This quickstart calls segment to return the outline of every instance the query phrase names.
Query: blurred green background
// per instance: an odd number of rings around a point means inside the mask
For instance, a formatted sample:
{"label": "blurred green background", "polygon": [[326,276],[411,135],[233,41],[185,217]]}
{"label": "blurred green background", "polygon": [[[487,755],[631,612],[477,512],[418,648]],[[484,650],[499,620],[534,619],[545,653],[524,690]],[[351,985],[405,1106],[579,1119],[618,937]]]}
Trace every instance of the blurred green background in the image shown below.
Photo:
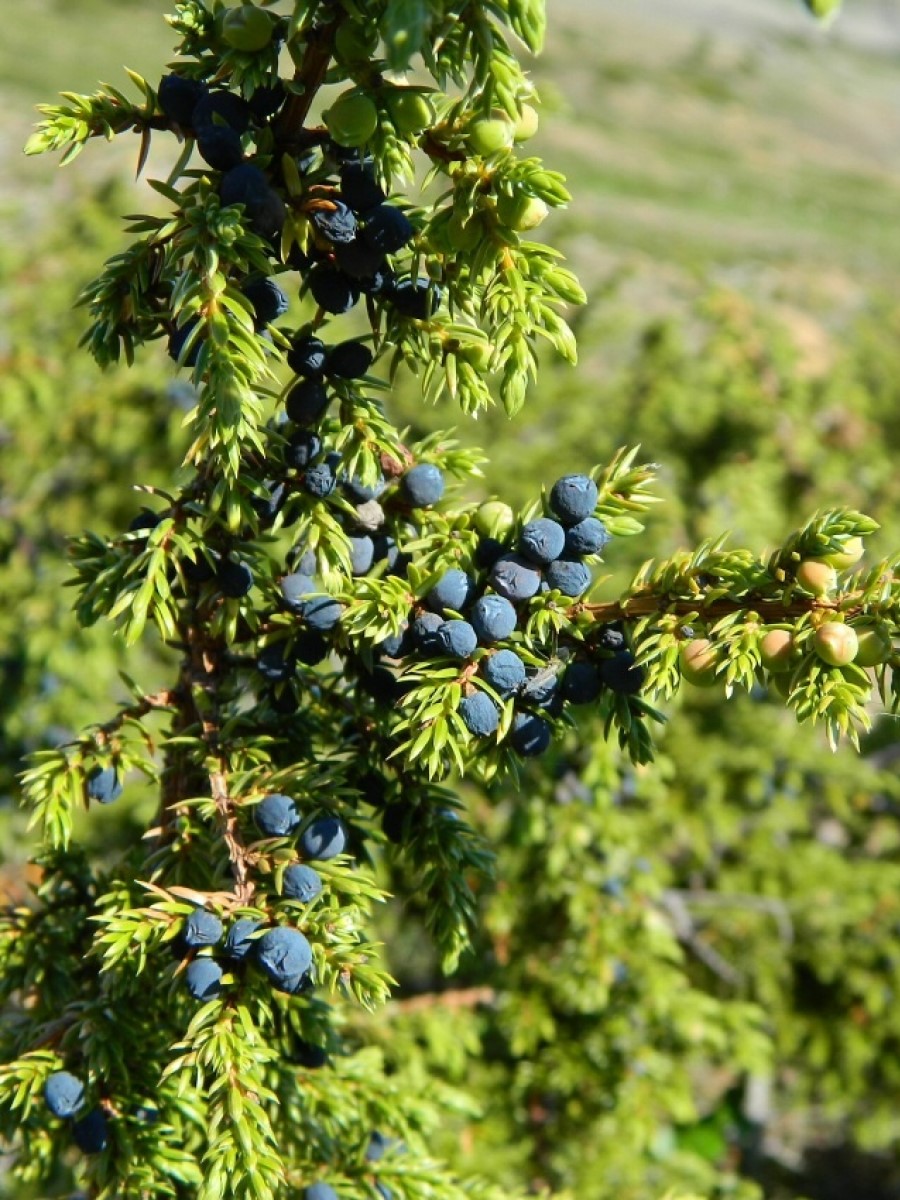
{"label": "blurred green background", "polygon": [[[642,561],[726,529],[756,552],[774,544],[817,507],[849,503],[880,520],[873,556],[900,548],[900,302],[900,9],[890,0],[849,0],[846,14],[826,33],[795,0],[552,0],[548,52],[532,68],[544,102],[535,151],[568,176],[574,203],[544,227],[585,283],[590,303],[572,316],[581,348],[577,371],[549,360],[525,410],[513,424],[496,410],[470,422],[447,405],[424,408],[411,381],[400,381],[389,403],[398,420],[422,432],[449,427],[490,454],[485,490],[524,504],[562,473],[605,461],[619,446],[637,444],[660,465],[664,498],[643,537],[609,557],[613,580],[622,580]],[[803,730],[765,697],[714,698],[689,691],[673,708],[656,770],[634,773],[606,759],[592,726],[553,760],[559,787],[577,777],[615,797],[596,819],[622,853],[608,856],[600,915],[620,931],[606,951],[640,977],[642,933],[627,924],[653,887],[617,882],[634,861],[664,896],[719,897],[697,924],[698,936],[743,973],[737,988],[688,953],[681,980],[659,974],[619,1001],[617,1035],[638,1057],[652,1041],[662,1057],[633,1070],[610,1066],[599,1097],[559,1076],[559,1049],[491,1055],[502,1030],[469,1028],[444,1062],[436,1029],[408,1035],[433,1040],[434,1068],[501,1098],[478,1127],[448,1127],[446,1150],[510,1183],[536,1180],[598,1198],[601,1174],[619,1200],[641,1200],[651,1187],[696,1186],[717,1197],[746,1196],[732,1172],[754,1175],[772,1198],[894,1200],[899,1185],[900,905],[896,723],[879,718],[862,754],[827,755],[820,734]],[[21,155],[38,103],[103,80],[128,88],[123,62],[156,81],[171,53],[163,0],[0,0],[0,798],[0,895],[24,896],[25,820],[13,803],[20,756],[107,715],[120,670],[157,684],[162,652],[151,645],[127,656],[102,630],[77,631],[68,613],[64,537],[82,529],[121,530],[141,507],[134,483],[164,485],[180,453],[183,392],[160,345],[148,348],[135,369],[100,373],[78,347],[85,316],[72,307],[80,287],[125,243],[120,214],[157,206],[154,193],[133,178],[137,144],[91,145],[70,167]],[[497,846],[512,846],[499,874],[526,891],[539,843],[502,808],[478,809]],[[765,1120],[747,1123],[748,1000],[769,1014],[770,1067],[763,1073]],[[149,798],[135,785],[127,802],[84,823],[82,835],[95,850],[124,838]],[[645,998],[688,985],[717,1005],[692,1051],[685,1017]],[[556,1150],[522,1138],[538,1079],[551,1089],[561,1123]],[[403,985],[432,969],[409,933],[389,928]],[[521,1014],[557,1020],[558,996],[523,977]],[[486,925],[492,938],[516,920],[494,897]],[[173,150],[157,146],[145,174],[165,175]],[[772,929],[772,905],[790,915],[790,939]],[[517,918],[537,926],[545,915],[523,906]]]}

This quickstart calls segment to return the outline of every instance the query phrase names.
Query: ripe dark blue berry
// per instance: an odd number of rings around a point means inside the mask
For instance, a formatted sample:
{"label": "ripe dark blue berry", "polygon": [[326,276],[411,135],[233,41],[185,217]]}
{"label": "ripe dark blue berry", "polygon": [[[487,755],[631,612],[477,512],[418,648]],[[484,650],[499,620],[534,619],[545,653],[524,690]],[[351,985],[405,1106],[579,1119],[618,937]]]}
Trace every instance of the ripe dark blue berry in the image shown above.
{"label": "ripe dark blue berry", "polygon": [[43,1093],[45,1102],[52,1115],[61,1118],[70,1118],[84,1106],[84,1085],[80,1079],[66,1071],[58,1071],[49,1076],[45,1084]]}
{"label": "ripe dark blue berry", "polygon": [[466,573],[456,568],[451,568],[445,572],[425,597],[426,604],[434,611],[443,614],[447,608],[461,613],[467,602],[472,586],[472,581]]}
{"label": "ripe dark blue berry", "polygon": [[310,903],[321,894],[323,886],[321,878],[314,869],[304,864],[293,864],[287,868],[284,874],[283,885],[283,894],[287,897],[298,900],[304,903]]}
{"label": "ripe dark blue berry", "polygon": [[280,588],[284,605],[291,611],[298,613],[302,612],[306,598],[317,590],[315,582],[309,575],[299,572],[295,572],[282,578]]}
{"label": "ripe dark blue berry", "polygon": [[[297,1039],[291,1058],[292,1062],[309,1069],[318,1069],[324,1066],[328,1061],[328,1053],[323,1047],[312,1044],[302,1039]],[[309,1196],[309,1188],[305,1194]]]}
{"label": "ripe dark blue berry", "polygon": [[299,631],[294,640],[293,647],[295,656],[298,662],[308,666],[315,666],[322,662],[330,652],[330,646],[320,632],[309,629]]}
{"label": "ripe dark blue berry", "polygon": [[357,340],[348,340],[335,346],[329,351],[325,371],[329,377],[348,380],[358,379],[364,376],[373,362],[374,356],[370,347]]}
{"label": "ripe dark blue berry", "polygon": [[631,695],[639,692],[644,683],[645,673],[643,668],[635,664],[634,657],[629,650],[622,650],[611,659],[603,660],[600,664],[601,677],[604,684],[612,691],[626,695]]}
{"label": "ripe dark blue berry", "polygon": [[312,949],[306,938],[299,930],[286,926],[278,926],[263,933],[255,942],[255,955],[257,963],[278,991],[295,992],[301,985],[302,979],[312,964]]}
{"label": "ripe dark blue berry", "polygon": [[328,313],[339,315],[350,311],[359,300],[360,289],[357,283],[342,271],[323,264],[315,267],[308,277],[309,289],[316,303]]}
{"label": "ripe dark blue berry", "polygon": [[321,453],[322,447],[321,440],[315,432],[308,430],[301,430],[291,436],[285,449],[284,456],[286,465],[294,469],[303,470],[313,462]]}
{"label": "ripe dark blue berry", "polygon": [[109,1130],[108,1123],[104,1114],[100,1109],[95,1109],[73,1123],[72,1128],[73,1139],[78,1148],[84,1153],[89,1154],[100,1153],[107,1148],[109,1139]]}
{"label": "ripe dark blue berry", "polygon": [[421,463],[411,468],[402,478],[401,487],[407,500],[416,507],[425,507],[438,503],[443,496],[445,486],[443,474],[436,465],[428,463]]}
{"label": "ripe dark blue berry", "polygon": [[361,214],[382,204],[387,197],[377,182],[373,163],[370,158],[359,162],[347,162],[342,165],[340,172],[340,185],[342,198],[356,213]]}
{"label": "ripe dark blue berry", "polygon": [[306,622],[309,628],[320,633],[333,629],[340,621],[342,614],[342,606],[338,601],[327,595],[319,595],[304,602],[301,616]]}
{"label": "ripe dark blue berry", "polygon": [[185,920],[181,932],[181,939],[183,946],[191,949],[218,944],[222,937],[224,931],[222,923],[216,915],[201,908],[197,908]]}
{"label": "ripe dark blue berry", "polygon": [[466,659],[475,651],[478,641],[475,630],[469,622],[457,619],[453,619],[442,624],[437,631],[437,636],[441,649],[444,653],[460,659]]}
{"label": "ripe dark blue berry", "polygon": [[249,278],[244,284],[242,290],[244,295],[253,307],[257,325],[262,326],[273,322],[285,314],[289,306],[289,301],[285,292],[271,276]]}
{"label": "ripe dark blue berry", "polygon": [[493,700],[485,693],[481,691],[477,691],[461,700],[458,711],[467,729],[475,736],[484,737],[491,736],[499,727],[500,712]]}
{"label": "ripe dark blue berry", "polygon": [[182,360],[182,354],[189,340],[199,324],[198,318],[192,318],[183,325],[173,330],[168,339],[167,348],[169,356],[181,365],[192,367],[196,365],[203,340],[199,337],[195,338],[186,356]]}
{"label": "ripe dark blue berry", "polygon": [[197,957],[189,964],[185,971],[185,981],[189,994],[196,1000],[206,1001],[215,998],[220,994],[223,969],[214,959],[206,957]]}
{"label": "ripe dark blue berry", "polygon": [[595,640],[598,647],[615,653],[626,648],[626,641],[624,633],[620,628],[614,625],[607,625],[601,631]]}
{"label": "ripe dark blue berry", "polygon": [[395,285],[395,275],[390,267],[386,263],[372,270],[370,274],[359,277],[359,285],[361,292],[372,296],[383,295],[389,298]]}
{"label": "ripe dark blue berry", "polygon": [[541,574],[534,564],[518,554],[505,554],[495,564],[490,573],[490,581],[498,594],[513,603],[519,603],[536,595],[541,585]]}
{"label": "ripe dark blue berry", "polygon": [[347,843],[347,828],[339,818],[329,815],[316,818],[304,831],[300,839],[300,846],[303,853],[309,859],[324,861],[335,857],[343,852]]}
{"label": "ripe dark blue berry", "polygon": [[263,647],[259,652],[256,662],[256,669],[263,677],[271,682],[281,682],[291,677],[295,670],[295,661],[284,644],[279,643]]}
{"label": "ripe dark blue berry", "polygon": [[550,492],[550,506],[561,522],[566,525],[574,525],[593,514],[599,495],[597,485],[587,476],[579,474],[570,474],[562,477],[555,482]]}
{"label": "ripe dark blue berry", "polygon": [[376,1130],[371,1133],[370,1138],[365,1151],[365,1159],[370,1162],[375,1162],[381,1160],[393,1143],[393,1139],[388,1137]]}
{"label": "ripe dark blue berry", "polygon": [[366,574],[372,567],[374,560],[374,553],[375,549],[373,539],[367,535],[353,536],[349,538],[351,563],[351,571],[354,576],[361,576]]}
{"label": "ripe dark blue berry", "polygon": [[475,553],[475,561],[478,567],[484,570],[490,570],[495,564],[507,551],[507,547],[500,541],[491,537],[482,537],[479,541]]}
{"label": "ripe dark blue berry", "polygon": [[302,487],[309,494],[318,499],[322,499],[333,493],[337,480],[334,468],[327,459],[309,467],[304,474],[302,480]]}
{"label": "ripe dark blue berry", "polygon": [[323,1182],[317,1182],[306,1188],[304,1192],[304,1200],[339,1200],[337,1193],[331,1186]]}
{"label": "ripe dark blue berry", "polygon": [[223,206],[242,204],[249,227],[261,237],[268,239],[279,237],[285,218],[285,206],[283,200],[271,187],[264,173],[253,164],[244,162],[223,174],[218,193]]}
{"label": "ripe dark blue berry", "polygon": [[286,359],[291,369],[301,376],[308,378],[320,378],[324,375],[327,355],[327,349],[325,345],[320,339],[310,336],[305,336],[295,340],[287,354]]}
{"label": "ripe dark blue berry", "polygon": [[224,950],[225,955],[235,961],[243,961],[254,950],[255,942],[253,936],[262,926],[260,922],[249,918],[238,918],[229,929],[225,939]]}
{"label": "ripe dark blue berry", "polygon": [[558,559],[547,567],[545,574],[545,579],[549,588],[560,591],[565,597],[576,598],[584,594],[590,586],[592,578],[590,570],[586,565],[578,561],[571,561],[563,559]]}
{"label": "ripe dark blue berry", "polygon": [[504,697],[514,694],[526,681],[526,668],[521,658],[513,650],[503,649],[487,657],[482,664],[482,673],[486,682]]}
{"label": "ripe dark blue berry", "polygon": [[514,750],[524,757],[533,757],[541,754],[549,747],[551,740],[551,728],[548,722],[538,715],[523,712],[514,715],[510,736],[510,742]]}
{"label": "ripe dark blue berry", "polygon": [[159,104],[164,114],[180,126],[190,127],[194,110],[199,103],[208,93],[208,88],[202,81],[184,77],[176,74],[168,74],[161,79],[158,89]]}
{"label": "ripe dark blue berry", "polygon": [[248,98],[248,103],[253,117],[259,121],[264,121],[273,116],[280,110],[286,98],[287,93],[282,81],[278,78],[273,84],[257,87]]}
{"label": "ripe dark blue berry", "polygon": [[254,510],[263,522],[271,523],[279,512],[286,497],[286,488],[283,481],[273,480],[266,480],[263,484],[265,495],[254,495],[250,497],[250,502]]}
{"label": "ripe dark blue berry", "polygon": [[266,796],[254,809],[254,819],[258,829],[267,837],[285,837],[291,835],[300,825],[301,819],[293,799],[281,793],[273,793]]}
{"label": "ripe dark blue berry", "polygon": [[385,488],[384,476],[380,475],[373,485],[363,484],[360,478],[356,476],[349,476],[343,480],[343,488],[353,500],[359,503],[365,503],[381,495]]}
{"label": "ripe dark blue berry", "polygon": [[564,554],[568,557],[573,557],[596,554],[600,553],[611,540],[611,536],[602,521],[597,518],[590,516],[567,529]]}
{"label": "ripe dark blue berry", "polygon": [[318,421],[328,408],[331,398],[324,384],[318,379],[304,378],[295,383],[287,394],[285,402],[285,410],[289,418],[299,425],[311,425]]}
{"label": "ripe dark blue berry", "polygon": [[87,777],[86,788],[89,799],[104,804],[112,803],[122,794],[123,786],[115,767],[110,766],[105,768],[95,767]]}
{"label": "ripe dark blue berry", "polygon": [[438,613],[426,612],[416,617],[412,626],[412,640],[417,649],[425,653],[440,653],[441,644],[438,633],[444,622],[442,617]]}
{"label": "ripe dark blue berry", "polygon": [[385,559],[388,571],[394,571],[398,569],[405,570],[405,567],[400,568],[400,563],[405,556],[401,556],[395,541],[391,536],[382,534],[375,538],[375,553],[376,563]]}
{"label": "ripe dark blue berry", "polygon": [[368,212],[362,235],[364,242],[373,250],[385,254],[394,254],[403,248],[415,236],[415,230],[408,218],[400,209],[387,204],[382,204]]}
{"label": "ripe dark blue berry", "polygon": [[391,634],[378,644],[378,648],[388,659],[397,659],[408,653],[409,643],[412,638],[408,625],[405,621],[397,634]]}
{"label": "ripe dark blue berry", "polygon": [[441,290],[428,279],[423,276],[415,280],[407,278],[396,281],[389,291],[389,298],[395,309],[402,315],[411,319],[426,320],[440,306]]}
{"label": "ripe dark blue berry", "polygon": [[361,291],[373,292],[373,283],[378,275],[384,271],[387,262],[382,252],[369,246],[359,238],[349,243],[337,246],[335,250],[335,260],[340,270],[356,281]]}
{"label": "ripe dark blue berry", "polygon": [[347,245],[355,239],[357,232],[357,218],[348,206],[340,201],[333,200],[315,205],[309,215],[309,219],[319,233],[334,245]]}
{"label": "ripe dark blue berry", "polygon": [[538,518],[529,522],[523,527],[519,542],[519,548],[522,554],[531,561],[539,565],[546,565],[552,562],[562,554],[565,543],[565,531],[559,523],[548,518]]}
{"label": "ripe dark blue berry", "polygon": [[215,567],[199,549],[194,552],[198,555],[195,560],[188,558],[182,559],[182,568],[185,578],[191,583],[198,585],[208,582],[215,578]]}
{"label": "ripe dark blue berry", "polygon": [[509,637],[516,628],[517,618],[516,610],[507,598],[501,595],[487,595],[479,598],[471,607],[469,617],[480,642],[489,644]]}
{"label": "ripe dark blue berry", "polygon": [[576,661],[569,664],[563,676],[561,689],[563,697],[572,704],[578,705],[591,703],[596,700],[602,690],[603,684],[599,670],[593,663]]}
{"label": "ripe dark blue berry", "polygon": [[197,129],[197,148],[204,161],[215,170],[226,171],[240,164],[243,160],[244,154],[240,133],[226,125],[208,125]]}
{"label": "ripe dark blue berry", "polygon": [[252,570],[246,563],[238,562],[228,559],[221,559],[217,568],[217,579],[220,589],[226,597],[237,599],[246,596],[252,588],[254,583],[254,578]]}
{"label": "ripe dark blue berry", "polygon": [[198,133],[206,127],[210,127],[220,124],[242,134],[249,130],[252,114],[249,104],[242,97],[226,91],[208,91],[198,102],[192,112],[191,123]]}

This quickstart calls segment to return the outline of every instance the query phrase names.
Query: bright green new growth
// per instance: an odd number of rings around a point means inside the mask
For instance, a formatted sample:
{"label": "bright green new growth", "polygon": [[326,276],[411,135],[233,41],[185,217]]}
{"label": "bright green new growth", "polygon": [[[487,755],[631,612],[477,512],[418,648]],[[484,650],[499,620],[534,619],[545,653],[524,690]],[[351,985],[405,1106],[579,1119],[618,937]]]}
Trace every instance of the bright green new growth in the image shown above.
{"label": "bright green new growth", "polygon": [[[480,744],[463,729],[457,709],[477,673],[434,655],[406,656],[391,670],[406,689],[392,708],[364,690],[380,640],[395,634],[449,566],[471,568],[486,519],[506,527],[502,512],[447,499],[430,508],[390,514],[397,541],[414,558],[403,573],[352,577],[344,498],[327,504],[296,493],[268,526],[256,508],[284,437],[274,417],[289,337],[274,328],[271,345],[257,330],[240,288],[249,273],[273,271],[272,253],[238,208],[220,205],[215,172],[184,156],[160,191],[172,212],[132,220],[133,243],[85,293],[93,322],[86,340],[99,362],[133,358],[142,344],[197,319],[200,343],[186,469],[157,510],[162,517],[150,532],[78,539],[73,553],[82,623],[110,620],[134,644],[153,627],[182,657],[178,676],[29,766],[25,793],[48,843],[41,911],[13,913],[3,929],[10,1034],[4,1033],[4,1132],[20,1142],[21,1170],[42,1181],[69,1152],[68,1131],[44,1113],[39,1096],[48,1074],[75,1063],[111,1125],[111,1149],[77,1166],[96,1196],[296,1196],[318,1178],[369,1195],[380,1181],[402,1200],[502,1194],[454,1173],[424,1152],[443,1110],[466,1102],[441,1084],[422,1091],[379,1071],[383,1046],[359,1022],[385,1003],[393,983],[367,930],[385,890],[366,866],[342,856],[322,867],[325,895],[308,909],[282,899],[282,878],[295,853],[286,842],[262,842],[251,829],[253,806],[265,794],[285,792],[310,816],[323,804],[347,821],[361,846],[383,840],[361,797],[373,773],[407,805],[408,893],[423,902],[425,922],[448,969],[475,938],[473,881],[491,872],[488,848],[465,821],[449,776],[500,779],[522,766],[506,739],[514,708],[506,702],[497,737]],[[400,71],[419,53],[433,75],[435,122],[422,136],[380,117],[366,143],[393,198],[419,151],[446,189],[438,202],[415,194],[416,239],[405,260],[443,286],[441,304],[424,320],[376,312],[370,333],[379,356],[373,378],[340,388],[339,409],[317,426],[347,476],[397,478],[412,462],[432,463],[460,481],[478,475],[479,459],[438,436],[410,446],[392,424],[377,366],[418,368],[429,396],[451,395],[470,413],[499,398],[514,413],[536,368],[539,338],[574,361],[574,340],[559,311],[581,293],[550,247],[523,241],[503,217],[510,196],[559,207],[567,198],[561,179],[500,141],[470,139],[474,123],[518,116],[530,89],[509,50],[497,14],[532,49],[538,48],[544,18],[537,5],[475,6],[471,22],[452,22],[432,5],[356,5],[353,12],[381,31],[384,65]],[[801,564],[839,554],[877,528],[864,514],[837,509],[813,518],[763,561],[718,539],[642,569],[625,592],[570,601],[550,591],[525,605],[514,644],[534,673],[559,673],[574,655],[610,662],[599,638],[607,626],[625,627],[644,677],[639,695],[607,687],[598,704],[606,729],[640,765],[653,758],[654,699],[676,692],[686,639],[709,638],[726,693],[771,682],[760,661],[760,633],[772,623],[791,627],[797,658],[787,681],[788,702],[801,720],[824,719],[833,740],[866,727],[872,686],[890,687],[890,655],[866,670],[821,659],[819,630],[836,616],[896,635],[898,602],[894,559],[841,576],[836,591],[805,588]],[[314,992],[276,993],[253,968],[227,968],[222,993],[198,1008],[182,986],[184,955],[170,953],[185,919],[202,902],[223,918],[299,926],[314,950]],[[343,15],[298,5],[282,30],[299,78],[283,112],[254,142],[255,160],[280,175],[289,213],[277,258],[310,244],[311,189],[293,159],[316,86],[370,84],[371,65],[349,57],[341,78],[325,73]],[[326,662],[296,669],[294,711],[279,709],[251,672],[258,651],[293,638],[297,622],[276,603],[290,541],[314,552],[322,589],[341,600],[343,615]],[[71,820],[92,770],[110,765],[158,780],[160,807],[146,841],[126,861],[98,874],[71,845]],[[141,81],[142,105],[108,92],[53,110],[30,148],[78,147],[90,136],[137,127],[145,137],[167,135],[152,87]],[[274,76],[274,49],[223,44],[205,7],[191,2],[173,20],[193,77],[217,76],[247,94]],[[654,472],[630,450],[596,471],[598,516],[615,539],[641,534]],[[257,589],[244,600],[225,598],[190,574],[201,558],[237,552],[251,565]],[[375,1169],[362,1155],[372,1129],[385,1126],[406,1144]],[[291,1061],[297,1039],[335,1049],[332,1064],[318,1076]],[[531,847],[533,879],[545,850],[535,801]],[[479,230],[463,253],[447,232],[452,221]],[[149,1125],[136,1115],[138,1103],[153,1100],[160,1119]],[[534,894],[535,919],[549,919],[552,895]],[[316,312],[316,328],[340,336],[340,321]],[[633,932],[636,945],[663,936],[648,922]],[[505,537],[548,508],[536,499]],[[485,340],[494,349],[489,370],[471,360]],[[557,739],[572,728],[565,713],[550,713]],[[526,1028],[516,1036],[536,1055],[541,1035]],[[749,1070],[760,1058],[750,1034],[742,1053]],[[579,837],[575,820],[559,839]]]}

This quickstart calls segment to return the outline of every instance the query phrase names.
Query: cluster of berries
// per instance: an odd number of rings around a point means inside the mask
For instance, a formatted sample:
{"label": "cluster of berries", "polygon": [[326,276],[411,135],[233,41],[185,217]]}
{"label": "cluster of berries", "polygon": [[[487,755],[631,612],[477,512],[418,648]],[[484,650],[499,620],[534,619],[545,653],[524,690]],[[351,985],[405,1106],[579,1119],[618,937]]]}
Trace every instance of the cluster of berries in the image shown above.
{"label": "cluster of berries", "polygon": [[[387,517],[380,501],[389,485],[382,477],[374,486],[363,485],[357,478],[340,476],[338,456],[323,453],[321,441],[313,431],[301,430],[290,438],[284,455],[288,463],[303,473],[301,478],[304,491],[323,499],[340,486],[345,498],[351,502],[353,513],[341,512],[341,519],[350,543],[351,572],[360,577],[375,569],[390,573],[404,573],[408,561],[400,552],[393,537],[381,531]],[[316,556],[299,545],[289,557],[290,572],[280,580],[280,599],[283,609],[297,617],[302,624],[285,639],[269,642],[259,649],[255,667],[273,689],[269,697],[277,711],[293,712],[297,706],[292,689],[280,686],[293,679],[298,664],[313,666],[324,660],[330,650],[328,636],[340,622],[343,606],[316,584]],[[403,507],[427,507],[441,500],[445,486],[443,474],[434,464],[420,463],[407,470],[399,479],[391,497]]]}
{"label": "cluster of berries", "polygon": [[44,1100],[51,1113],[59,1118],[71,1121],[72,1136],[77,1146],[85,1153],[99,1153],[107,1147],[109,1135],[108,1124],[105,1114],[100,1108],[92,1108],[86,1112],[85,1087],[81,1080],[68,1071],[58,1071],[49,1076],[44,1086]]}
{"label": "cluster of berries", "polygon": [[[179,953],[212,949],[222,944],[222,955],[234,964],[252,959],[277,990],[292,994],[302,993],[312,987],[312,949],[304,934],[291,926],[279,925],[263,930],[262,924],[250,918],[238,918],[226,933],[220,918],[205,909],[197,908],[185,919],[176,945]],[[339,818],[325,814],[309,822],[301,833],[298,844],[305,859],[325,862],[343,852],[347,844],[347,828]],[[259,831],[266,837],[290,837],[301,827],[302,819],[294,801],[286,795],[272,792],[255,807],[254,816]],[[221,993],[224,968],[216,958],[199,955],[192,958],[185,972],[187,989],[193,998],[206,1001]],[[323,891],[321,876],[305,862],[291,864],[284,873],[282,891],[284,897],[306,904],[312,903]]]}
{"label": "cluster of berries", "polygon": [[203,160],[215,170],[226,172],[244,162],[244,139],[256,136],[279,112],[288,96],[280,79],[272,85],[259,88],[247,99],[225,89],[211,88],[203,81],[173,73],[162,77],[158,89],[158,101],[163,113],[180,131],[193,135]]}
{"label": "cluster of berries", "polygon": [[342,159],[337,183],[329,179],[310,188],[303,207],[314,234],[304,256],[292,255],[292,263],[305,273],[305,286],[321,309],[336,316],[350,311],[363,295],[379,297],[404,316],[425,320],[440,302],[440,290],[426,278],[398,277],[390,260],[412,241],[416,230],[402,209],[391,204],[377,180],[373,161],[353,151],[333,148]]}
{"label": "cluster of berries", "polygon": [[[306,251],[293,250],[283,268],[300,270],[304,278],[302,292],[308,291],[322,311],[332,314],[348,313],[363,295],[376,296],[405,318],[426,319],[441,301],[440,288],[426,277],[399,276],[390,260],[412,241],[416,230],[406,214],[391,202],[377,180],[373,160],[362,157],[359,151],[330,142],[313,146],[296,162],[301,173],[316,179],[294,203],[309,223],[311,234]],[[279,111],[287,97],[282,81],[256,90],[249,99],[173,72],[162,79],[157,92],[161,109],[178,130],[191,133],[205,162],[220,174],[219,195],[222,206],[242,205],[248,226],[269,244],[277,258],[287,207],[273,170],[245,158],[245,142],[258,134]],[[253,309],[258,332],[286,313],[289,299],[273,278],[256,275],[244,281],[241,290]],[[169,355],[179,360],[198,323],[195,317],[170,333]],[[200,350],[200,341],[195,337],[185,364],[195,366]]]}
{"label": "cluster of berries", "polygon": [[[515,649],[500,645],[515,634],[527,602],[541,591],[556,591],[569,600],[582,596],[591,584],[591,571],[583,559],[601,552],[611,536],[595,512],[599,492],[593,480],[583,475],[567,475],[556,481],[549,496],[552,515],[526,522],[513,549],[492,535],[482,539],[476,554],[479,577],[455,567],[448,570],[437,581],[399,634],[384,641],[378,649],[387,659],[398,660],[411,656],[444,656],[464,662],[477,658],[478,674],[470,676],[467,693],[460,702],[459,713],[470,734],[488,738],[498,731],[501,714],[497,700],[514,699],[516,708],[509,734],[509,746],[526,758],[542,753],[550,745],[552,730],[547,717],[559,715],[565,702],[582,705],[596,700],[604,689],[632,695],[641,688],[645,673],[636,665],[620,628],[607,626],[590,642],[590,659],[572,656],[563,671],[560,664],[531,669]],[[487,514],[496,520],[500,512]]]}

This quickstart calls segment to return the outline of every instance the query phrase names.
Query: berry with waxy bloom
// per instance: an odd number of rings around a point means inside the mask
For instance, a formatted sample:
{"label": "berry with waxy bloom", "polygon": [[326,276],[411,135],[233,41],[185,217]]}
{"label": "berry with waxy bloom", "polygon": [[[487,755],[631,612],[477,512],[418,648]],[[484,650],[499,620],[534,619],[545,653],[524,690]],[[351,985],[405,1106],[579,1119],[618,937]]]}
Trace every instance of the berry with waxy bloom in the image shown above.
{"label": "berry with waxy bloom", "polygon": [[273,793],[266,796],[254,809],[254,819],[258,829],[267,837],[286,837],[294,833],[302,821],[294,800],[289,796],[278,793]]}
{"label": "berry with waxy bloom", "polygon": [[221,981],[224,973],[222,968],[214,959],[206,957],[198,957],[189,963],[185,971],[185,980],[188,991],[192,998],[205,1001],[217,997],[221,992]]}
{"label": "berry with waxy bloom", "polygon": [[474,736],[487,737],[495,733],[499,725],[500,713],[496,705],[484,691],[477,691],[463,698],[460,703],[458,711],[466,727]]}
{"label": "berry with waxy bloom", "polygon": [[53,1115],[60,1118],[70,1118],[83,1108],[85,1091],[83,1082],[68,1071],[58,1071],[48,1077],[44,1086],[43,1096],[48,1108]]}

